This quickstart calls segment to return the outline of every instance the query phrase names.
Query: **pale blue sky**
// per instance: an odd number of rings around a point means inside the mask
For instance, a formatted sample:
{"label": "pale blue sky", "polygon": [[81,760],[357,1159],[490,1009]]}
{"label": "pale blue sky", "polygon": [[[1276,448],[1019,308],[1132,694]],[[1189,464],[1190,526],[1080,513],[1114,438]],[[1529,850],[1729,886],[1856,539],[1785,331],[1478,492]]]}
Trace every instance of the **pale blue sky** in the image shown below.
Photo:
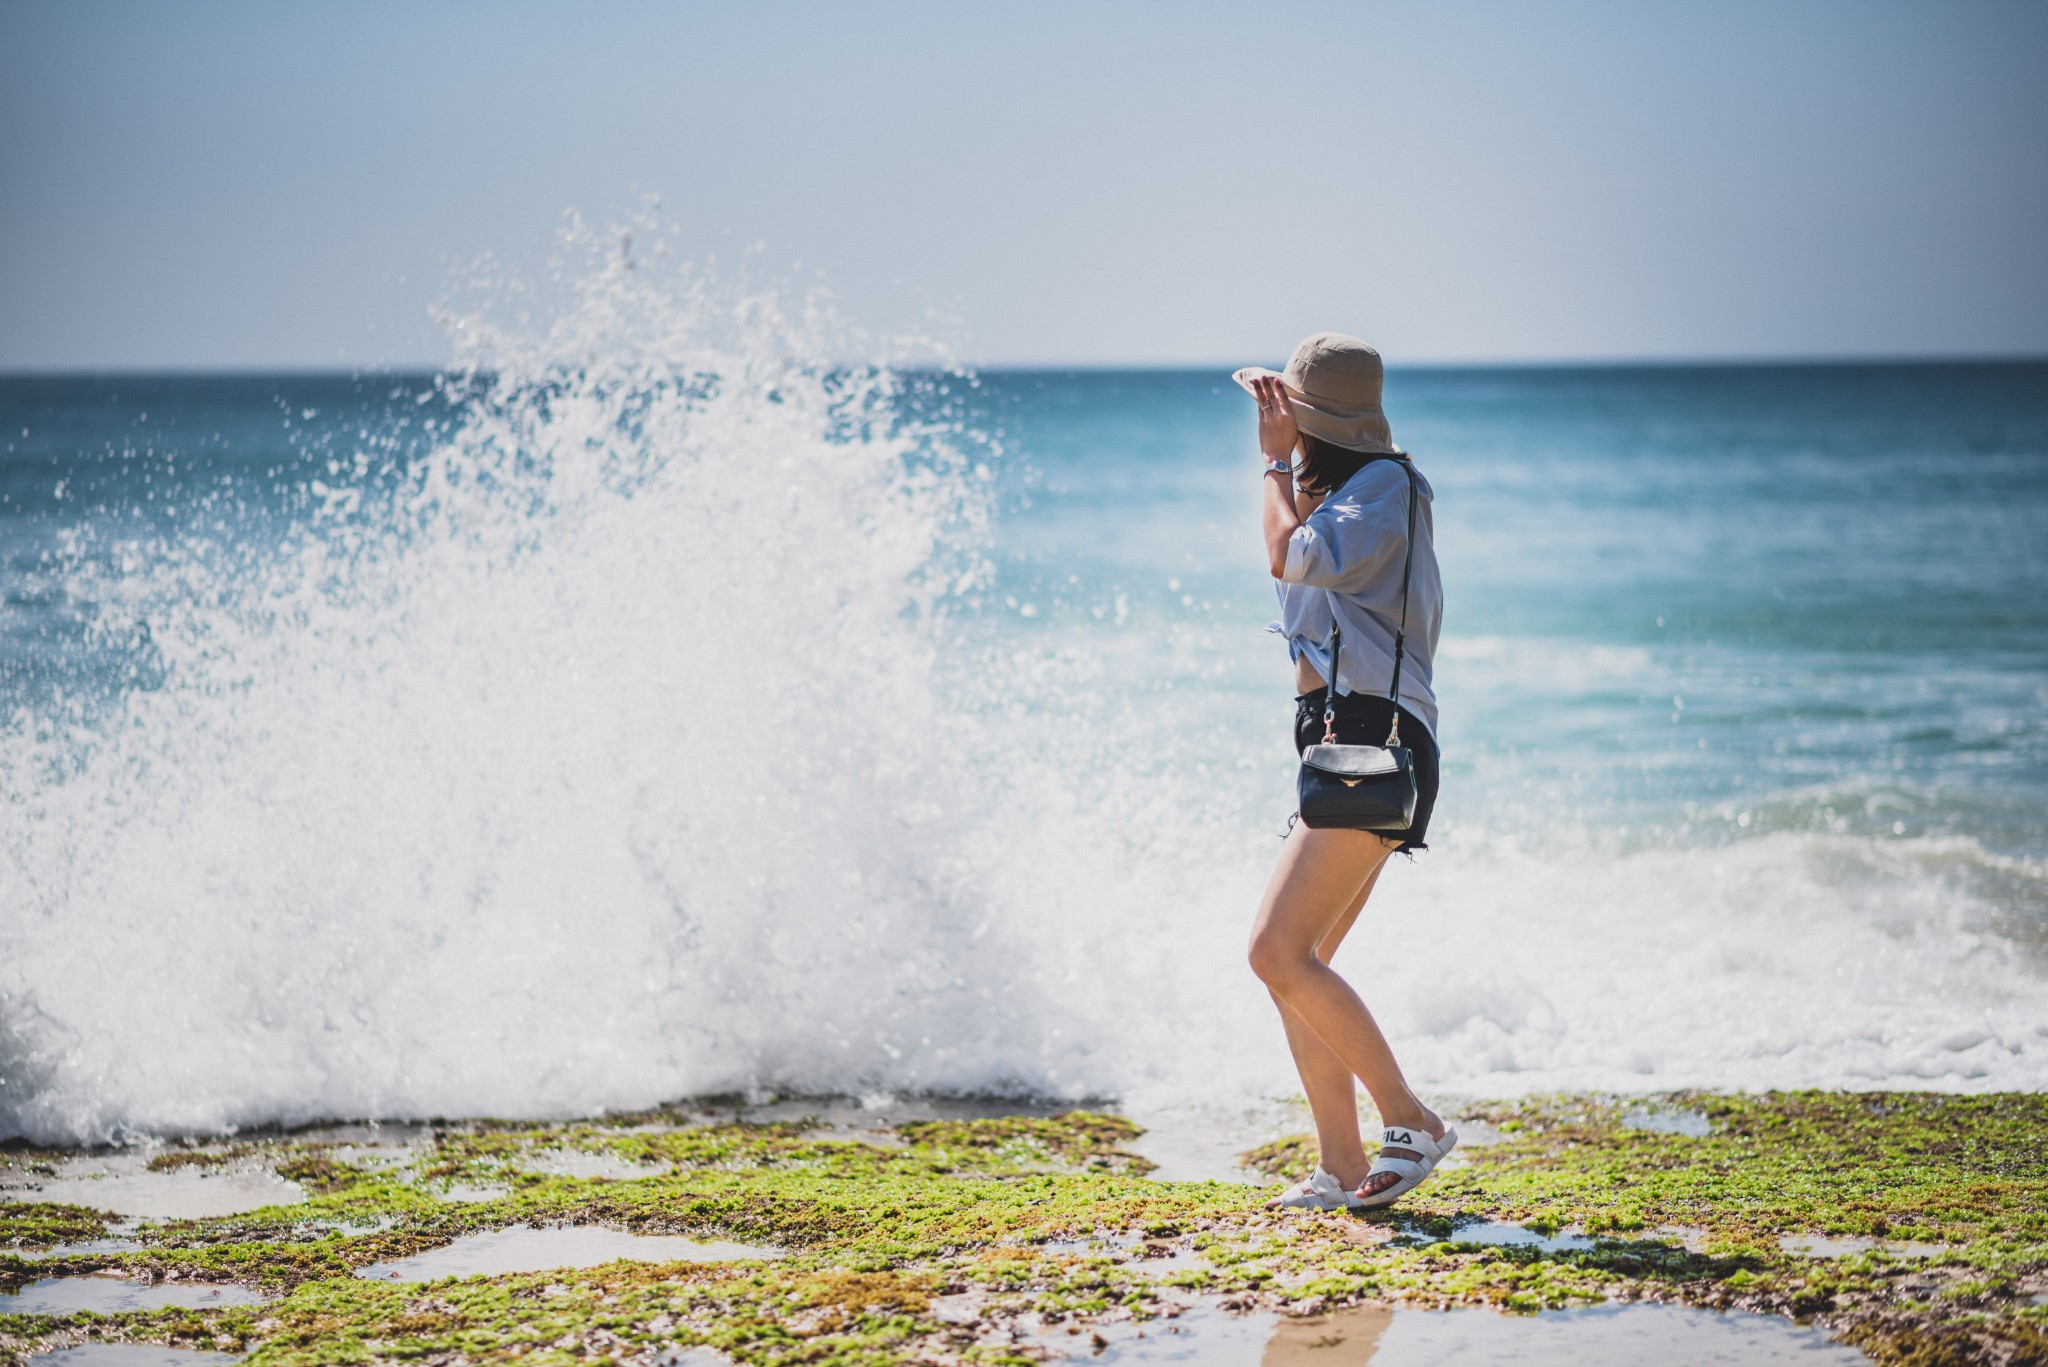
{"label": "pale blue sky", "polygon": [[1332,326],[1372,337],[1394,361],[2048,353],[2048,3],[1720,0],[1715,3],[989,4],[289,3],[0,0],[0,368],[405,365],[446,356],[426,313],[457,265],[488,249],[531,262],[569,205],[604,220],[656,190],[690,251],[730,259],[752,242],[823,273],[850,316],[882,332],[912,327],[934,308],[965,358],[988,363],[1164,364],[1276,359],[1304,332]]}

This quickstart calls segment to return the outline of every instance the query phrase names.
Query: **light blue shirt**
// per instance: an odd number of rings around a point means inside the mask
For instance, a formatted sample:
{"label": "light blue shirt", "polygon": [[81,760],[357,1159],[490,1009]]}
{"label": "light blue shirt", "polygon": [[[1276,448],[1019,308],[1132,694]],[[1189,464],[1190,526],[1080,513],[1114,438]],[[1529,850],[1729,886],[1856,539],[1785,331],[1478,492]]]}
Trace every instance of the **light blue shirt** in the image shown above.
{"label": "light blue shirt", "polygon": [[[1389,696],[1396,629],[1402,618],[1401,584],[1406,542],[1408,481],[1399,460],[1375,460],[1330,494],[1289,540],[1284,575],[1276,584],[1281,617],[1268,628],[1286,637],[1292,660],[1307,658],[1322,678],[1330,677],[1329,647],[1334,614],[1343,627],[1337,692]],[[1415,479],[1418,501],[1399,702],[1436,736],[1439,713],[1433,687],[1433,660],[1442,624],[1442,585],[1433,545],[1432,488],[1417,470]]]}

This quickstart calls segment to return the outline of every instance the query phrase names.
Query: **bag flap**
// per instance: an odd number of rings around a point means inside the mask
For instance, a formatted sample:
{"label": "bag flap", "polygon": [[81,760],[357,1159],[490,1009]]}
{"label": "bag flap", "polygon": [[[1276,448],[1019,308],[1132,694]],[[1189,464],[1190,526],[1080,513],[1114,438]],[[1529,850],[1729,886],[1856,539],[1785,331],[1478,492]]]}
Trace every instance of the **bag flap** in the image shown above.
{"label": "bag flap", "polygon": [[1304,765],[1339,778],[1355,779],[1401,773],[1409,767],[1409,751],[1404,747],[1392,747],[1321,743],[1308,746],[1301,756]]}

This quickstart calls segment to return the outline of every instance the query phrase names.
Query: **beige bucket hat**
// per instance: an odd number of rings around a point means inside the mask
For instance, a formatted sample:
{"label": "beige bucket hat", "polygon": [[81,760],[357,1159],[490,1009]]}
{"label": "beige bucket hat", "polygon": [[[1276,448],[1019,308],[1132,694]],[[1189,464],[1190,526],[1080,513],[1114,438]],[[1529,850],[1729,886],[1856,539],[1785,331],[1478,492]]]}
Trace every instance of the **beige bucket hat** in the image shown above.
{"label": "beige bucket hat", "polygon": [[1341,333],[1321,332],[1304,339],[1296,348],[1282,372],[1251,366],[1235,371],[1232,378],[1249,393],[1254,379],[1278,377],[1288,393],[1299,429],[1313,436],[1351,450],[1375,454],[1406,454],[1392,441],[1390,426],[1382,408],[1383,362],[1375,349],[1359,339]]}

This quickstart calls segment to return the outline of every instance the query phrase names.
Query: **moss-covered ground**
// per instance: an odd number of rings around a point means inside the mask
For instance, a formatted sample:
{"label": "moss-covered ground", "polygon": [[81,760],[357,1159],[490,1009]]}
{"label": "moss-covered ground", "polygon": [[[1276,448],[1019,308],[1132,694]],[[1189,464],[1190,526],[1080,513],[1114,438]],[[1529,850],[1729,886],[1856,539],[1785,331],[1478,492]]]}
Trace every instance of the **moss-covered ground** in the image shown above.
{"label": "moss-covered ground", "polygon": [[[253,1364],[653,1361],[664,1348],[706,1344],[745,1364],[1024,1362],[1044,1355],[1020,1325],[1061,1333],[1107,1319],[1172,1315],[1190,1300],[1300,1314],[1371,1299],[1427,1307],[1485,1304],[1513,1313],[1621,1298],[1745,1309],[1812,1319],[1882,1363],[2048,1363],[2048,1097],[1828,1093],[1548,1099],[1466,1108],[1459,1123],[1479,1142],[1393,1213],[1367,1217],[1264,1211],[1251,1185],[1151,1181],[1128,1121],[1098,1114],[906,1123],[871,1139],[836,1135],[810,1123],[744,1124],[683,1108],[567,1125],[475,1123],[434,1127],[387,1152],[288,1135],[165,1149],[152,1167],[265,1165],[301,1184],[306,1201],[224,1218],[153,1223],[128,1232],[139,1250],[26,1259],[22,1254],[104,1237],[113,1219],[77,1205],[0,1204],[0,1290],[68,1273],[243,1284],[275,1295],[260,1306],[58,1317],[0,1314],[0,1363],[87,1338],[146,1341],[248,1354]],[[784,1256],[732,1263],[614,1263],[597,1269],[413,1283],[359,1279],[354,1270],[489,1229],[566,1223],[770,1245]],[[1486,1220],[1593,1236],[1553,1250],[1460,1240]],[[1310,1157],[1299,1139],[1248,1154],[1251,1167],[1294,1173]],[[1799,1236],[1878,1242],[1846,1256],[1804,1257],[1780,1245]],[[68,1157],[17,1148],[0,1154],[11,1185]],[[640,1176],[575,1177],[547,1170],[572,1151]],[[1640,1124],[1644,1105],[1689,1116],[1686,1134]]]}

